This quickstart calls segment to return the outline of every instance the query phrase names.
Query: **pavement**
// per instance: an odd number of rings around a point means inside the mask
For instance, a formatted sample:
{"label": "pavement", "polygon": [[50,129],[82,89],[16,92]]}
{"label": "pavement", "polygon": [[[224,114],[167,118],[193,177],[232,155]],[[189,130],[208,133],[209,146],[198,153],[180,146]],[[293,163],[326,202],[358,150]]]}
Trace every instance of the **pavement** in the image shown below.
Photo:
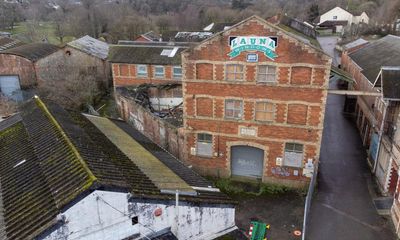
{"label": "pavement", "polygon": [[[309,226],[306,240],[378,240],[396,239],[391,221],[387,218],[378,215],[373,203],[370,184],[372,179],[370,170],[367,164],[366,155],[366,151],[362,145],[361,139],[353,119],[344,116],[342,113],[344,102],[344,96],[332,95],[328,95],[321,151],[317,191],[312,203],[311,209]],[[331,83],[331,88],[334,88],[335,83]]]}
{"label": "pavement", "polygon": [[341,62],[341,58],[339,53],[336,49],[335,51],[335,47],[339,38],[338,36],[325,36],[323,37],[317,37],[317,39],[321,47],[324,51],[326,53],[331,57],[332,57],[332,64],[337,67],[340,63]]}

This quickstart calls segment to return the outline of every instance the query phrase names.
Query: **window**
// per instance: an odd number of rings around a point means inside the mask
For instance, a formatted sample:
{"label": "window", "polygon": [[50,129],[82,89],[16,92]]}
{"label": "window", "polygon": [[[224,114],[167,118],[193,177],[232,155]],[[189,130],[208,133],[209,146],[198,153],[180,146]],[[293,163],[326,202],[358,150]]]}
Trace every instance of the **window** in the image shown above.
{"label": "window", "polygon": [[212,135],[204,133],[199,133],[197,136],[197,155],[202,156],[208,157],[212,157]]}
{"label": "window", "polygon": [[134,225],[138,224],[138,216],[134,216],[136,217],[131,218],[132,222],[132,225]]}
{"label": "window", "polygon": [[244,69],[243,65],[233,64],[228,64],[230,65],[226,65],[226,80],[231,81],[240,81],[244,80],[244,72],[243,74]]}
{"label": "window", "polygon": [[146,77],[148,76],[147,67],[146,65],[137,65],[137,77]]}
{"label": "window", "polygon": [[174,66],[173,69],[173,78],[176,79],[181,79],[182,77],[182,68],[179,66]]}
{"label": "window", "polygon": [[260,121],[273,121],[274,119],[275,107],[273,103],[267,102],[258,102],[256,103],[255,114],[255,120]]}
{"label": "window", "polygon": [[286,142],[285,147],[284,166],[301,168],[302,167],[303,157],[303,146],[302,144],[292,143],[287,143]]}
{"label": "window", "polygon": [[258,65],[257,82],[262,82],[271,83],[276,82],[276,67],[274,66],[260,65],[259,67]]}
{"label": "window", "polygon": [[163,66],[155,66],[154,69],[155,69],[154,76],[160,78],[164,77],[165,71]]}
{"label": "window", "polygon": [[337,20],[337,16],[333,16],[333,19],[336,20]]}
{"label": "window", "polygon": [[236,119],[240,119],[242,118],[243,108],[243,102],[240,100],[225,100],[225,117],[228,118]]}

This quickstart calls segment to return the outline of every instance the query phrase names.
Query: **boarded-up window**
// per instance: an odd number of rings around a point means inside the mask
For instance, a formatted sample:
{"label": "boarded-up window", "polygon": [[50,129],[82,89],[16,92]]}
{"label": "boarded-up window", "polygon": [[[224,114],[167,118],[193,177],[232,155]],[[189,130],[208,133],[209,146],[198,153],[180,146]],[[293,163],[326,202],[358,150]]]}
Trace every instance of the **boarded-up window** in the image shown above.
{"label": "boarded-up window", "polygon": [[196,99],[196,110],[197,116],[212,117],[213,115],[213,100],[210,98],[204,97],[200,97]]}
{"label": "boarded-up window", "polygon": [[258,67],[257,76],[257,82],[268,83],[272,83],[276,82],[276,67],[274,66],[263,65],[259,65]]}
{"label": "boarded-up window", "polygon": [[288,106],[288,110],[287,123],[291,124],[306,125],[307,121],[307,113],[308,109],[307,105],[297,104],[291,104]]}
{"label": "boarded-up window", "polygon": [[209,80],[213,80],[213,66],[212,64],[204,63],[198,63],[200,64],[196,64],[196,75],[197,79]]}
{"label": "boarded-up window", "polygon": [[284,166],[301,168],[302,167],[303,157],[303,146],[302,144],[292,143],[286,143],[285,146]]}
{"label": "boarded-up window", "polygon": [[241,119],[243,114],[243,102],[240,100],[236,100],[229,99],[225,100],[225,116],[226,118],[235,119]]}
{"label": "boarded-up window", "polygon": [[229,64],[227,65],[226,66],[226,80],[231,81],[242,81],[244,78],[244,67],[243,65],[233,64]]}
{"label": "boarded-up window", "polygon": [[269,102],[258,102],[256,103],[255,114],[255,120],[260,121],[272,121],[274,120],[275,110],[275,106],[273,103]]}
{"label": "boarded-up window", "polygon": [[291,84],[298,85],[309,85],[311,82],[311,77],[312,69],[308,67],[294,67],[292,68],[291,79]]}
{"label": "boarded-up window", "polygon": [[204,133],[199,133],[197,136],[197,155],[199,156],[212,157],[212,135]]}
{"label": "boarded-up window", "polygon": [[124,64],[120,64],[119,66],[119,70],[120,76],[129,76],[129,69],[128,65]]}

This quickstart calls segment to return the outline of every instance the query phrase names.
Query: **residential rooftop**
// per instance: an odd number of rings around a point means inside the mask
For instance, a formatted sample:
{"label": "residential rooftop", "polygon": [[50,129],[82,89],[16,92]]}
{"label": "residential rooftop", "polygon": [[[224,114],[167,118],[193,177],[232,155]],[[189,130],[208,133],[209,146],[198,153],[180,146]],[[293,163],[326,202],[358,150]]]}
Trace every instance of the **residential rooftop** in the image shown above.
{"label": "residential rooftop", "polygon": [[33,239],[45,230],[57,223],[57,215],[77,200],[96,190],[131,192],[133,198],[147,199],[173,200],[175,191],[180,189],[182,201],[211,203],[233,204],[234,202],[214,188],[212,184],[188,168],[174,157],[124,122],[105,118],[66,111],[58,105],[35,98],[22,105],[20,113],[2,122],[0,126],[0,206],[4,209],[0,213],[0,236],[4,239]]}

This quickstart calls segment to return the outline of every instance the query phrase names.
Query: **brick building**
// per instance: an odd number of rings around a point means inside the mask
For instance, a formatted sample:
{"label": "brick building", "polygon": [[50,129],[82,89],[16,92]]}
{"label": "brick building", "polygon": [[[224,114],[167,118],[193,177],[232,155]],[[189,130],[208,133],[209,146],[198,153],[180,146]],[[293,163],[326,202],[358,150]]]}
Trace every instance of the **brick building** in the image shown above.
{"label": "brick building", "polygon": [[264,182],[277,182],[295,186],[301,186],[307,183],[309,174],[319,157],[331,59],[320,50],[303,42],[294,36],[256,16],[253,16],[217,34],[182,54],[185,145],[186,161],[203,174],[225,177],[233,176],[241,178],[260,179]]}

